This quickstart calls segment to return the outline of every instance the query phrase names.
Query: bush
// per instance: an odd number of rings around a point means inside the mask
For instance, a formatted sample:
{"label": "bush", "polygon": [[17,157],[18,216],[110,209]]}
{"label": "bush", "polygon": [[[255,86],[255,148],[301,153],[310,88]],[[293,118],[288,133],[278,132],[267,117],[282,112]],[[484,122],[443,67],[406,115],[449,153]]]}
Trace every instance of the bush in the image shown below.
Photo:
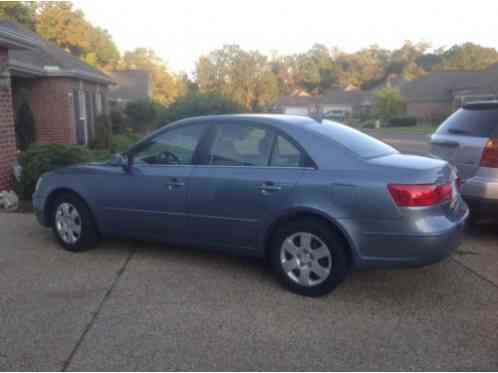
{"label": "bush", "polygon": [[194,116],[206,115],[223,114],[240,113],[245,111],[244,107],[229,98],[228,97],[216,94],[203,94],[195,92],[180,97],[165,110],[160,115],[159,124],[163,125],[173,121]]}
{"label": "bush", "polygon": [[111,150],[113,153],[117,152],[122,153],[120,152],[125,152],[130,146],[136,143],[140,140],[141,137],[131,131],[127,131],[126,133],[118,135],[113,135],[112,140]]}
{"label": "bush", "polygon": [[112,129],[110,120],[108,116],[104,114],[97,117],[95,124],[95,137],[93,141],[89,148],[100,150],[110,149],[112,140]]}
{"label": "bush", "polygon": [[16,118],[16,123],[15,127],[17,144],[18,148],[22,151],[27,149],[35,140],[35,123],[34,116],[28,104],[25,101],[20,107],[17,113]]}
{"label": "bush", "polygon": [[83,146],[71,145],[32,145],[24,152],[20,154],[19,163],[22,169],[20,181],[15,183],[15,190],[21,199],[30,199],[34,191],[38,178],[44,173],[57,168],[80,163],[92,161],[94,157],[91,151]]}
{"label": "bush", "polygon": [[404,100],[399,91],[388,87],[386,87],[376,92],[374,96],[374,111],[376,116],[381,119],[385,122],[387,122],[392,118],[398,117],[402,115],[406,112],[406,104]]}
{"label": "bush", "polygon": [[151,100],[140,100],[138,101],[134,101],[127,104],[124,110],[125,115],[126,113],[128,127],[136,131],[146,132],[149,129],[157,127],[158,116],[161,109],[160,105]]}
{"label": "bush", "polygon": [[112,109],[110,113],[110,118],[112,125],[112,132],[113,134],[117,134],[124,133],[127,129],[127,125],[126,118],[124,114],[121,109],[117,108],[116,109]]}
{"label": "bush", "polygon": [[391,118],[386,126],[391,127],[405,127],[416,126],[417,124],[417,117],[406,116],[404,117],[399,117]]}

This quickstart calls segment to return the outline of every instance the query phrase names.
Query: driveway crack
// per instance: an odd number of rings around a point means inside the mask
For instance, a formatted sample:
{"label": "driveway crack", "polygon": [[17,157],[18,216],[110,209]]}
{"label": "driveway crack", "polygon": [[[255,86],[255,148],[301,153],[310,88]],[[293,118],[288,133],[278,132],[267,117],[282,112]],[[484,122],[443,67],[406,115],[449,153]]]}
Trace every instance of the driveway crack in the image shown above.
{"label": "driveway crack", "polygon": [[85,327],[82,333],[78,339],[74,347],[68,357],[64,362],[61,371],[64,372],[68,369],[87,334],[93,326],[105,303],[110,296],[120,279],[122,275],[125,271],[129,263],[136,252],[136,247],[129,252],[129,253],[126,259],[118,270],[117,270],[113,280],[112,280],[111,284],[100,301],[90,320]]}
{"label": "driveway crack", "polygon": [[452,260],[477,277],[482,280],[490,284],[494,287],[498,289],[498,284],[495,283],[495,282],[484,276],[475,270],[465,264],[459,260],[454,258],[455,257],[451,257],[451,261]]}

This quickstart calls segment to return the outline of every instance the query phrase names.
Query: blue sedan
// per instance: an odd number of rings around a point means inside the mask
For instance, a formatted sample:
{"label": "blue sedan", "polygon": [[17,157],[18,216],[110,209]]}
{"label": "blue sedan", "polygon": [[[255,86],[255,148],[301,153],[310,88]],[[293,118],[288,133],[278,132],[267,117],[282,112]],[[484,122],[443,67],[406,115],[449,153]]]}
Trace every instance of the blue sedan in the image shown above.
{"label": "blue sedan", "polygon": [[39,179],[33,199],[37,218],[43,226],[51,227],[59,243],[67,250],[78,251],[95,246],[102,237],[123,237],[162,242],[173,245],[198,246],[265,258],[270,262],[279,280],[290,290],[306,296],[318,296],[330,292],[355,268],[419,266],[435,262],[447,257],[459,244],[461,231],[469,211],[458,193],[456,172],[445,161],[401,154],[386,144],[347,126],[325,120],[319,121],[307,117],[276,115],[222,115],[186,119],[162,127],[122,154],[116,154],[110,162],[77,165],[52,171]]}

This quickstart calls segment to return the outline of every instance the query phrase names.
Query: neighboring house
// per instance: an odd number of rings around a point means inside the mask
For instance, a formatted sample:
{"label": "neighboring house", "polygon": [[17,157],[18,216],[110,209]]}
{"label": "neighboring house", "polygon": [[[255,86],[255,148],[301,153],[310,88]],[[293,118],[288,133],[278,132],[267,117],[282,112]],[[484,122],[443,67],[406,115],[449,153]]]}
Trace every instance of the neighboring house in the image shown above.
{"label": "neighboring house", "polygon": [[35,120],[36,142],[43,144],[53,143],[64,144],[78,144],[85,145],[92,141],[96,132],[96,117],[107,110],[108,87],[113,82],[110,77],[85,63],[40,37],[35,33],[12,21],[0,21],[0,167],[0,191],[11,185],[11,167],[17,156],[15,121],[17,110],[24,102],[31,107]]}
{"label": "neighboring house", "polygon": [[371,109],[373,102],[373,97],[371,93],[357,89],[348,90],[338,89],[328,91],[324,95],[314,96],[284,96],[279,98],[275,105],[275,110],[279,112],[287,114],[308,116],[309,115],[319,115],[327,117],[339,118],[343,118],[360,115],[364,113],[368,113]]}
{"label": "neighboring house", "polygon": [[498,91],[498,74],[497,67],[493,65],[488,70],[482,71],[440,71],[430,73],[420,78],[404,84],[401,88],[401,93],[407,103],[407,114],[412,115],[420,119],[431,120],[439,120],[466,102],[491,100],[496,99]]}
{"label": "neighboring house", "polygon": [[109,89],[109,100],[113,103],[120,104],[122,105],[132,101],[147,99],[152,97],[152,82],[150,73],[144,70],[119,70],[113,72],[110,74],[116,84]]}

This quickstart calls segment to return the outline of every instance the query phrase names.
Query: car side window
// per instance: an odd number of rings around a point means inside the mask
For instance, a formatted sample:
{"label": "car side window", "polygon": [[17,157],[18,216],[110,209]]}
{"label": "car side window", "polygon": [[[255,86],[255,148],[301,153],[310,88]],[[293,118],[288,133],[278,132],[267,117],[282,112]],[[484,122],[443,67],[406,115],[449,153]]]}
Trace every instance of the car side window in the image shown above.
{"label": "car side window", "polygon": [[302,152],[298,148],[285,138],[279,135],[276,139],[272,155],[270,165],[276,167],[301,167],[303,164],[303,160],[304,158]]}
{"label": "car side window", "polygon": [[205,126],[201,125],[190,125],[167,131],[153,138],[134,156],[135,162],[139,164],[160,165],[185,164],[191,164],[193,159],[196,148],[205,130]]}
{"label": "car side window", "polygon": [[267,166],[271,150],[273,138],[273,132],[269,129],[257,126],[249,125],[227,124],[217,126],[216,136],[209,157],[210,164],[216,165],[239,166]]}

